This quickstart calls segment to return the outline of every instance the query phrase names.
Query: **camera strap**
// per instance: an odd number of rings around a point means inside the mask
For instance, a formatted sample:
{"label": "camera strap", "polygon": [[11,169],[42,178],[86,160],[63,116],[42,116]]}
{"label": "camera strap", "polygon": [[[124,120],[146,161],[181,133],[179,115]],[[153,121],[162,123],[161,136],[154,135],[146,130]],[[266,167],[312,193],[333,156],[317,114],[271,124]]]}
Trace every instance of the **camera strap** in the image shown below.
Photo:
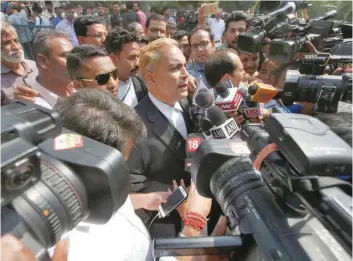
{"label": "camera strap", "polygon": [[254,162],[254,167],[258,170],[260,169],[263,162],[269,154],[270,155],[272,152],[279,151],[277,144],[273,143],[269,143],[271,144],[266,145],[258,154]]}

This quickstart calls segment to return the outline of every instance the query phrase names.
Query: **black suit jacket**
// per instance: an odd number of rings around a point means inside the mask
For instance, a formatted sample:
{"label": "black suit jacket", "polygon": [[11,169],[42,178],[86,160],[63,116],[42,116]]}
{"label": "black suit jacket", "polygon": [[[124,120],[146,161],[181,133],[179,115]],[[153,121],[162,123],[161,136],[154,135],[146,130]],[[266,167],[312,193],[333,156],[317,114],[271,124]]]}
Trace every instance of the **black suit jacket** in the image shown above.
{"label": "black suit jacket", "polygon": [[140,76],[134,76],[136,77],[132,77],[132,81],[135,91],[137,98],[139,104],[148,92],[147,88],[143,80]]}
{"label": "black suit jacket", "polygon": [[[166,191],[171,188],[173,179],[179,181],[183,178],[188,187],[190,184],[190,174],[184,170],[186,154],[185,151],[185,140],[169,121],[157,108],[152,102],[147,94],[145,97],[138,105],[135,109],[144,122],[147,129],[148,135],[147,139],[141,140],[136,143],[130,153],[128,161],[131,176],[132,192],[147,192]],[[180,104],[184,112],[184,120],[189,134],[193,131],[193,125],[191,120],[189,104],[187,99],[183,99]],[[176,225],[175,229],[175,233],[179,232],[181,227],[176,224],[180,223],[180,218],[177,213],[173,213],[170,217],[162,221],[163,222]],[[156,213],[139,210],[138,214],[147,226]],[[157,236],[171,237],[176,235],[161,232],[164,229],[159,227],[157,235],[151,231],[152,237]]]}

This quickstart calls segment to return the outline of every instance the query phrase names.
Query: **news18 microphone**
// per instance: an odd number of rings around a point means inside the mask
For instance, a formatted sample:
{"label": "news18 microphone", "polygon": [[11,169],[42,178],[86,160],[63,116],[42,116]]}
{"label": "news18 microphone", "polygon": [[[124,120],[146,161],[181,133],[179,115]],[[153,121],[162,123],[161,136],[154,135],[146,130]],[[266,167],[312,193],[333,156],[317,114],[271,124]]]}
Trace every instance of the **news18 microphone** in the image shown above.
{"label": "news18 microphone", "polygon": [[272,99],[276,99],[280,98],[281,92],[279,90],[268,84],[261,83],[257,82],[255,82],[248,88],[248,92],[251,96],[251,101],[253,101],[259,103],[267,103],[271,101]]}
{"label": "news18 microphone", "polygon": [[211,106],[207,111],[207,115],[210,121],[214,127],[213,127],[209,130],[214,139],[231,139],[239,130],[239,128],[233,118],[228,119],[227,117],[220,108],[216,106]]}
{"label": "news18 microphone", "polygon": [[190,172],[191,162],[191,160],[194,155],[195,154],[197,149],[202,142],[206,140],[205,136],[201,133],[192,133],[188,135],[186,141],[186,149],[185,147],[186,152],[185,167],[185,171]]}
{"label": "news18 microphone", "polygon": [[227,112],[239,111],[238,110],[243,100],[242,95],[238,88],[232,87],[234,88],[228,88],[226,83],[218,83],[215,88],[216,91],[218,95],[217,99],[216,97],[215,105],[219,107],[222,111]]}

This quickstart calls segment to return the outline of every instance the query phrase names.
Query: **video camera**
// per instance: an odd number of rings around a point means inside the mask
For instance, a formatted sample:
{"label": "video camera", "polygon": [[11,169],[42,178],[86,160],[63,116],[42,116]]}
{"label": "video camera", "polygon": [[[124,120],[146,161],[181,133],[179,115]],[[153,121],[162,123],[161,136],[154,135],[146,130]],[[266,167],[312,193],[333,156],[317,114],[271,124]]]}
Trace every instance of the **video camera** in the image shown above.
{"label": "video camera", "polygon": [[[334,178],[339,174],[352,175],[352,148],[317,119],[304,115],[275,113],[271,115],[264,124],[249,124],[244,126],[241,132],[241,137],[247,143],[237,140],[207,140],[200,145],[192,159],[191,173],[197,189],[202,196],[215,198],[227,217],[230,236],[193,238],[159,239],[154,240],[154,256],[175,255],[190,255],[221,254],[232,251],[231,260],[247,260],[310,261],[321,260],[340,261],[351,260],[352,236],[352,227],[351,200],[352,187],[350,183]],[[251,239],[255,239],[256,246]]]}
{"label": "video camera", "polygon": [[292,61],[295,54],[301,51],[305,51],[307,42],[314,40],[318,38],[323,38],[328,36],[332,29],[333,25],[333,21],[325,21],[337,15],[337,10],[333,10],[326,13],[322,16],[311,19],[305,24],[300,24],[292,28],[291,35],[289,38],[285,37],[280,39],[273,39],[270,43],[269,59],[275,61],[283,63],[288,63]]}
{"label": "video camera", "polygon": [[288,70],[284,86],[281,96],[282,101],[285,106],[289,106],[296,102],[308,102],[317,104],[317,112],[333,113],[337,112],[338,105],[339,101],[348,102],[352,102],[352,73],[346,73],[340,76],[330,75],[323,75],[319,76],[315,75],[303,75],[289,71]]}
{"label": "video camera", "polygon": [[254,53],[261,51],[263,47],[266,43],[264,42],[266,37],[271,39],[278,38],[282,38],[286,36],[288,32],[292,30],[291,24],[287,21],[283,21],[283,15],[290,14],[300,9],[306,7],[301,0],[296,2],[289,2],[279,9],[275,11],[268,14],[263,15],[259,15],[253,16],[250,20],[250,31],[239,35],[237,44],[238,48],[241,52]]}
{"label": "video camera", "polygon": [[126,201],[130,186],[128,169],[123,157],[120,152],[113,148],[68,130],[62,129],[62,123],[58,113],[26,102],[17,102],[1,108],[1,204],[2,212],[1,229],[2,235],[8,233],[13,234],[23,241],[26,246],[33,252],[38,260],[50,260],[46,249],[56,244],[66,232],[71,231],[82,219],[89,223],[102,224],[106,223]]}

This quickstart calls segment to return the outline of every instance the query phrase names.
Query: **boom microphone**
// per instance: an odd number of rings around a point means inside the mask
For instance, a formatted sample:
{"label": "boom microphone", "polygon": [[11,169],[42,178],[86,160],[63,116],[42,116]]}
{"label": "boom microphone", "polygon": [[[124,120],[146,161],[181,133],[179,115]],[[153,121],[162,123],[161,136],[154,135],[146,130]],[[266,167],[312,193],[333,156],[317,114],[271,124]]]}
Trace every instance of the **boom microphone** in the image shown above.
{"label": "boom microphone", "polygon": [[218,95],[219,95],[215,101],[215,105],[222,109],[222,111],[227,112],[237,111],[243,100],[242,95],[238,88],[232,87],[234,88],[228,88],[226,83],[218,83],[215,88]]}
{"label": "boom microphone", "polygon": [[207,111],[207,115],[209,119],[214,126],[214,127],[210,129],[210,133],[211,133],[214,139],[231,139],[239,130],[239,128],[233,118],[227,119],[227,117],[220,108],[216,106],[211,106]]}

